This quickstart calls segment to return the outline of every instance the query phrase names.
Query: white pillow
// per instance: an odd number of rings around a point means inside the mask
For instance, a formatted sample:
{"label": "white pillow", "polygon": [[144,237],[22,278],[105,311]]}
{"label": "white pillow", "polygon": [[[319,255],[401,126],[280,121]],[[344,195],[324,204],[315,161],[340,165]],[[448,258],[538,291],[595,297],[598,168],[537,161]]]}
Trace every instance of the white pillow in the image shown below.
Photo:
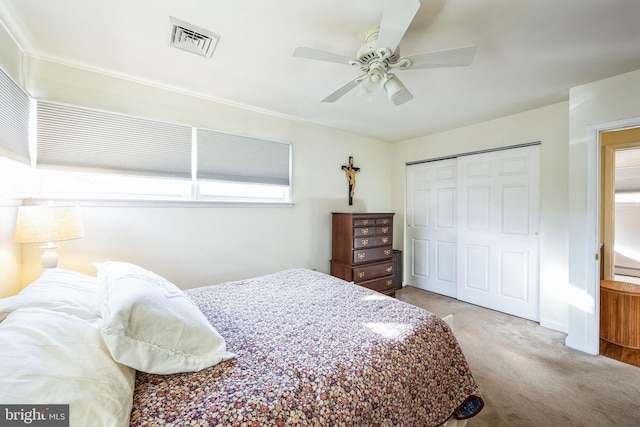
{"label": "white pillow", "polygon": [[116,427],[128,426],[133,398],[135,370],[114,361],[109,352],[100,333],[99,320],[88,321],[66,313],[39,308],[22,308],[9,314],[0,325],[0,340],[2,347],[0,354],[0,403],[5,404],[69,404],[70,426],[75,427]]}
{"label": "white pillow", "polygon": [[98,269],[98,277],[101,289],[103,325],[102,332],[106,343],[114,359],[140,371],[158,374],[166,374],[197,371],[211,366],[236,356],[226,351],[226,342],[197,307],[180,289],[159,275],[132,264],[117,262],[93,263]]}
{"label": "white pillow", "polygon": [[100,317],[100,308],[98,300],[98,282],[97,278],[73,271],[57,269],[45,269],[39,278],[12,297],[0,299],[0,321],[5,318],[8,313],[23,307],[39,307],[71,314],[88,320]]}

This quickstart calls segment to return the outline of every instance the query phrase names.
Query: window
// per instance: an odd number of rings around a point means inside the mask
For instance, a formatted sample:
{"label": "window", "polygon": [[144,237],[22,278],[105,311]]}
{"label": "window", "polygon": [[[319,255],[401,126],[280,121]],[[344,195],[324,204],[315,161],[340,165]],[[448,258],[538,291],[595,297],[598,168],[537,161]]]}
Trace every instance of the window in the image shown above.
{"label": "window", "polygon": [[17,199],[30,197],[39,191],[39,182],[35,176],[32,168],[28,165],[18,161],[6,157],[0,156],[0,199]]}
{"label": "window", "polygon": [[37,128],[36,135],[37,151],[35,163],[41,182],[41,196],[51,198],[69,198],[160,200],[189,200],[191,195],[192,129],[188,126],[168,123],[46,101],[38,101],[36,107]]}
{"label": "window", "polygon": [[86,168],[98,171],[135,175],[191,178],[191,156],[192,134],[191,127],[84,108],[43,101],[37,101],[37,166],[62,166]]}
{"label": "window", "polygon": [[25,163],[29,163],[29,148],[28,139],[29,135],[30,105],[30,100],[28,95],[6,74],[0,69],[0,156],[5,156]]}
{"label": "window", "polygon": [[32,191],[32,182],[30,172],[29,134],[30,116],[30,100],[28,95],[5,73],[0,68],[0,198],[20,198]]}
{"label": "window", "polygon": [[81,172],[65,170],[38,170],[37,174],[41,183],[40,196],[56,199],[64,198],[85,199],[151,200],[189,200],[192,184],[190,180],[172,178],[150,177],[135,175],[123,175],[104,173]]}
{"label": "window", "polygon": [[213,198],[220,198],[225,200],[244,199],[271,201],[281,200],[290,201],[290,144],[264,140],[203,129],[197,129],[195,136],[197,155],[196,176],[198,197],[202,199]]}
{"label": "window", "polygon": [[631,192],[615,192],[615,204],[636,204],[640,203],[640,192],[629,191]]}
{"label": "window", "polygon": [[[31,103],[29,97],[5,73],[0,72],[0,112],[0,179],[0,196],[76,199],[99,199],[197,201],[212,202],[291,203],[291,144],[225,133],[178,124],[164,122],[42,100]],[[21,184],[9,186],[5,177]],[[30,116],[34,124],[29,132]],[[20,164],[7,158],[26,163]]]}

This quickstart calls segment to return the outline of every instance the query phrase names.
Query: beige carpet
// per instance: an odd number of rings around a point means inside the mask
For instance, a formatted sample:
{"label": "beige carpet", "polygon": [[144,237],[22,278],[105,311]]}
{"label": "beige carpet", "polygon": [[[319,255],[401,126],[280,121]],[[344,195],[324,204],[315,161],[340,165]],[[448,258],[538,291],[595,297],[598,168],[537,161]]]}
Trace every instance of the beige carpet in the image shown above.
{"label": "beige carpet", "polygon": [[549,427],[553,426],[572,427],[640,427],[640,368],[600,356],[593,356],[566,347],[564,341],[567,335],[541,327],[536,323],[448,298],[412,287],[406,287],[396,293],[398,299],[422,307],[443,318],[452,315],[453,330],[466,356],[483,396],[485,406],[481,413],[469,421],[468,427]]}

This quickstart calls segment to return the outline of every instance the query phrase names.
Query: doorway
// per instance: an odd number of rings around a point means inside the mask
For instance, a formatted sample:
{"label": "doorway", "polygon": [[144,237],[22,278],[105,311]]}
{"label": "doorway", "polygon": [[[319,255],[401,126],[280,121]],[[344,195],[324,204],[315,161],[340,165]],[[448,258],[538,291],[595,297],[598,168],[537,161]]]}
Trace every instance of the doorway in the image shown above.
{"label": "doorway", "polygon": [[601,279],[608,280],[615,280],[615,275],[640,276],[640,257],[638,257],[636,248],[640,248],[640,241],[625,241],[625,247],[616,244],[616,234],[620,240],[622,235],[632,233],[636,230],[631,228],[624,230],[615,226],[617,217],[621,227],[626,226],[630,221],[627,217],[635,215],[633,213],[620,215],[621,207],[632,207],[640,202],[640,128],[635,128],[604,132],[601,136],[601,209],[600,240],[602,244],[603,257]]}
{"label": "doorway", "polygon": [[[600,135],[601,173],[600,235],[602,259],[601,268],[601,292],[607,292],[607,298],[611,298],[609,293],[611,286],[616,288],[625,283],[637,283],[640,287],[640,234],[637,225],[640,220],[640,128],[630,128],[604,132]],[[616,303],[606,307],[601,306],[600,327],[601,331],[600,350],[601,355],[635,365],[640,367],[640,349],[633,349],[619,345],[607,338],[612,327],[617,329],[619,334],[625,326],[615,318],[626,318],[627,313],[619,313],[625,308]],[[606,335],[607,341],[601,338]]]}

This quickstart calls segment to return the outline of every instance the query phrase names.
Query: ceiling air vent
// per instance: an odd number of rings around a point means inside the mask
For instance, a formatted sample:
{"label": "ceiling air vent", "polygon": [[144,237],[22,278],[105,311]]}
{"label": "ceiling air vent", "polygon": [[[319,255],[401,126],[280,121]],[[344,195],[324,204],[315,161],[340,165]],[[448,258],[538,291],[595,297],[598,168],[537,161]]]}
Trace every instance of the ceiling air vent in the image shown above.
{"label": "ceiling air vent", "polygon": [[214,33],[189,24],[172,17],[170,17],[170,45],[177,48],[209,58],[211,58],[220,36]]}

